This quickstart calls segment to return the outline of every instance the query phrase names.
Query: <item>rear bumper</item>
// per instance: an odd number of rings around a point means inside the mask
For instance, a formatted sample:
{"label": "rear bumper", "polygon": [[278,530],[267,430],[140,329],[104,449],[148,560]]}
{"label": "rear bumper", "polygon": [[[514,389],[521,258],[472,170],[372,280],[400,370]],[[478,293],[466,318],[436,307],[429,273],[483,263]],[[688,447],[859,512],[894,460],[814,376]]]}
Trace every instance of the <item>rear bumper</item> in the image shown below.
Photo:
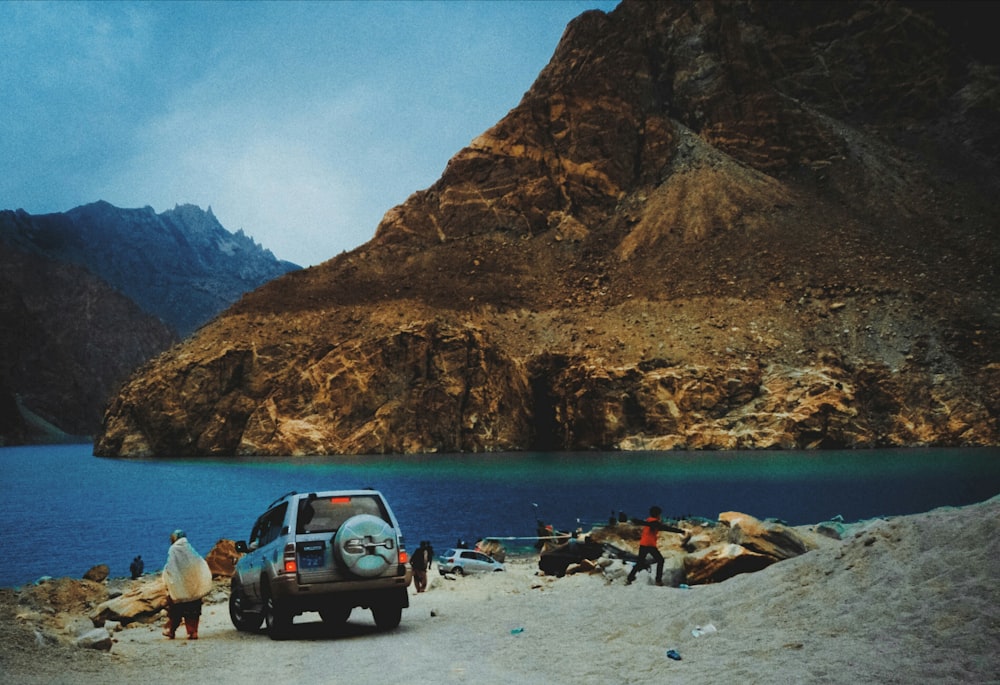
{"label": "rear bumper", "polygon": [[275,599],[289,609],[297,613],[315,610],[323,606],[335,605],[357,607],[368,607],[382,603],[401,603],[403,607],[409,606],[407,589],[412,579],[412,570],[407,565],[404,574],[386,578],[364,579],[309,583],[300,583],[297,576],[293,574],[279,576],[271,581],[271,590]]}

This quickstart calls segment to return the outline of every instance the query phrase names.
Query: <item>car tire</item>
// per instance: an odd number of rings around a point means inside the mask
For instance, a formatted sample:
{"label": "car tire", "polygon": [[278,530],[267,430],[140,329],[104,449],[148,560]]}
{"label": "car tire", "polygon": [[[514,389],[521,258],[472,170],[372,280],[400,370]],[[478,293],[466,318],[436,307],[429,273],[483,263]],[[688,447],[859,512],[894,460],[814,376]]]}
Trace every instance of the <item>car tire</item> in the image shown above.
{"label": "car tire", "polygon": [[378,629],[385,631],[394,629],[401,623],[402,607],[399,603],[386,603],[378,604],[371,606],[372,615],[375,623]]}
{"label": "car tire", "polygon": [[457,566],[452,569],[452,572],[454,575],[463,576],[465,573],[462,567],[458,566]]}
{"label": "car tire", "polygon": [[238,579],[234,578],[231,584],[229,603],[229,612],[232,623],[238,631],[245,632],[252,632],[258,630],[262,624],[263,618],[261,614],[256,612],[251,612],[246,610],[247,602],[246,598]]}
{"label": "car tire", "polygon": [[268,587],[264,587],[264,604],[263,615],[264,621],[269,637],[273,640],[283,640],[287,638],[290,631],[293,616],[281,607],[281,606],[271,593]]}
{"label": "car tire", "polygon": [[392,566],[398,563],[398,550],[395,530],[391,525],[379,517],[368,514],[360,514],[350,518],[339,527],[333,541],[335,552],[343,568],[349,573],[357,577],[368,578],[380,576]]}

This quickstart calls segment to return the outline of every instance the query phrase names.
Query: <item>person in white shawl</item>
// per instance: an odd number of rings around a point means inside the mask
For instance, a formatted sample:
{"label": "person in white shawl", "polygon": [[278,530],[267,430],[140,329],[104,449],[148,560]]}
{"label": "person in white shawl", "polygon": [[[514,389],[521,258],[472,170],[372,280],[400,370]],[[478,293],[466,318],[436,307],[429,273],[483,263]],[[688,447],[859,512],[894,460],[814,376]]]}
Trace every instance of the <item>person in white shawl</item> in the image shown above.
{"label": "person in white shawl", "polygon": [[197,639],[203,598],[212,590],[212,576],[206,561],[198,554],[190,544],[183,530],[176,530],[170,536],[171,544],[162,576],[167,592],[168,625],[164,630],[164,635],[173,639],[183,618],[188,639]]}

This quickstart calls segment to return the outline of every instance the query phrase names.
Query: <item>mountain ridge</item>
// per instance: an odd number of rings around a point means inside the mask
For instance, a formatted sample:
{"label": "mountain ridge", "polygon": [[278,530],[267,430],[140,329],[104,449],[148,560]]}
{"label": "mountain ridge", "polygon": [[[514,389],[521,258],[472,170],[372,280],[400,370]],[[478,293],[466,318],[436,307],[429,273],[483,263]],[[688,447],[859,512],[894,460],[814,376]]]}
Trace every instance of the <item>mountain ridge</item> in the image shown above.
{"label": "mountain ridge", "polygon": [[[28,252],[83,266],[171,326],[183,337],[220,312],[242,294],[275,277],[301,267],[280,260],[239,230],[234,234],[223,228],[209,208],[207,212],[194,205],[179,205],[158,214],[150,206],[134,209],[118,208],[105,201],[97,201],[61,213],[32,215],[22,211],[0,210],[0,241]],[[195,286],[198,294],[186,298],[181,295],[187,286]]]}
{"label": "mountain ridge", "polygon": [[0,444],[81,440],[98,432],[107,399],[137,366],[181,340],[179,334],[189,334],[249,290],[297,266],[280,261],[240,231],[235,234],[226,231],[211,212],[189,204],[158,214],[150,207],[128,210],[100,201],[61,213],[33,216],[21,210],[0,210],[0,281],[3,285],[0,309]]}
{"label": "mountain ridge", "polygon": [[142,370],[112,403],[96,450],[107,455],[307,454],[562,449],[786,448],[996,444],[1000,389],[997,208],[1000,81],[996,64],[978,61],[918,3],[625,2],[611,12],[588,12],[570,23],[552,59],[514,110],[451,159],[439,180],[386,213],[369,243],[311,269],[291,274],[247,295],[181,350]]}

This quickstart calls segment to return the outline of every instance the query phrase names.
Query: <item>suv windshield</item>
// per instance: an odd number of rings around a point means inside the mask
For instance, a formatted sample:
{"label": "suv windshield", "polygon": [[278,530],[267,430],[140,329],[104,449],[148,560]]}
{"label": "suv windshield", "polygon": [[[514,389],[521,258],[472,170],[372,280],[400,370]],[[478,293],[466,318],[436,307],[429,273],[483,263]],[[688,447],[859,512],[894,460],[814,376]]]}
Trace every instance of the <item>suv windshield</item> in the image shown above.
{"label": "suv windshield", "polygon": [[322,497],[300,500],[297,521],[297,534],[335,532],[347,519],[359,514],[370,514],[392,524],[378,497],[367,495]]}

